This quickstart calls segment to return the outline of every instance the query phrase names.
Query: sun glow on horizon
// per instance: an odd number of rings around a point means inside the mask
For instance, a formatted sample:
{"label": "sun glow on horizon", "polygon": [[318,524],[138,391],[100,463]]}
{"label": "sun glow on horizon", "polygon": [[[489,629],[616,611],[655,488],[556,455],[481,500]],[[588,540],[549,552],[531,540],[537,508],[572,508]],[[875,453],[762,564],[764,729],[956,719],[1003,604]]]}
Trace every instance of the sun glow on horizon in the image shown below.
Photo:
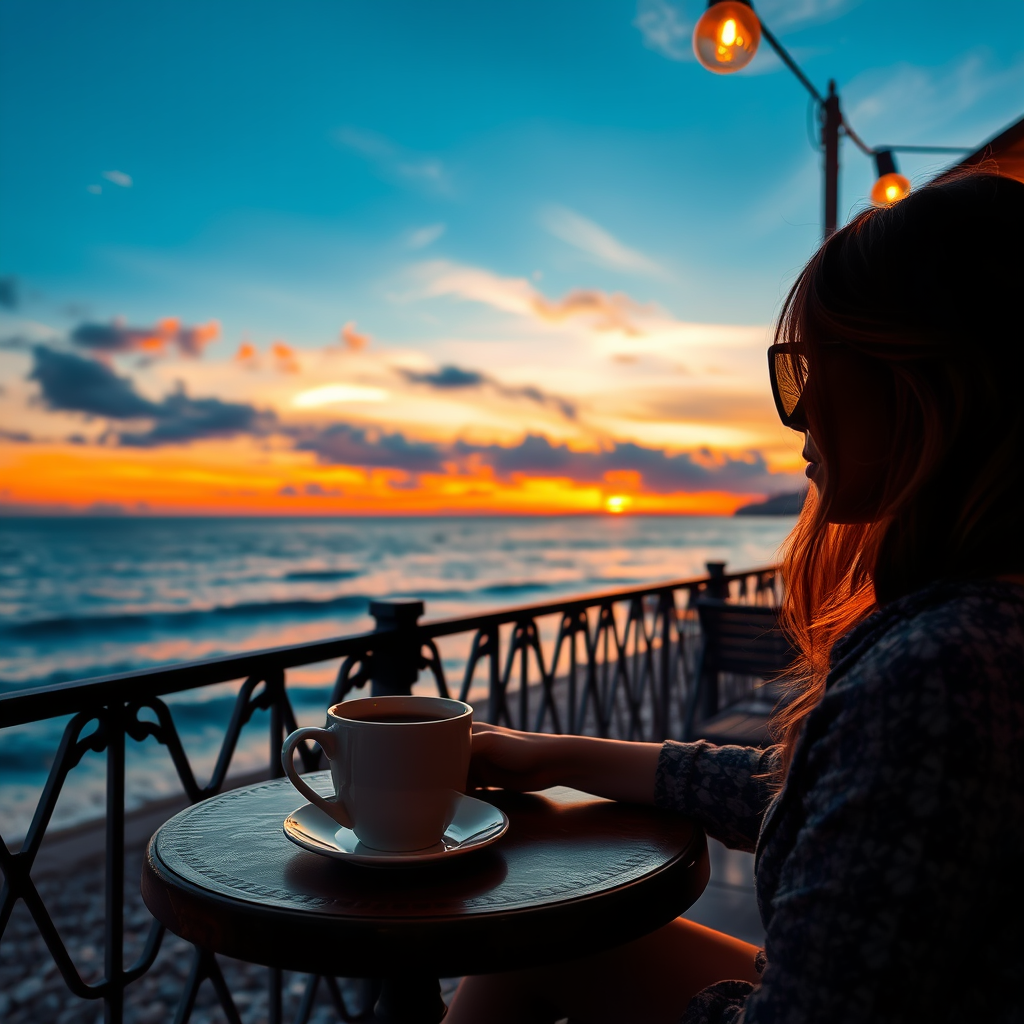
{"label": "sun glow on horizon", "polygon": [[502,480],[490,470],[422,473],[417,480],[398,470],[319,464],[307,455],[278,451],[266,452],[265,462],[248,464],[238,443],[222,442],[187,451],[166,449],[133,452],[111,447],[68,445],[3,446],[0,450],[0,470],[5,482],[0,500],[7,514],[71,514],[94,513],[140,515],[352,515],[509,514],[513,515],[604,514],[731,515],[739,506],[764,497],[757,491],[735,493],[714,489],[660,493],[641,489],[630,494],[607,494],[599,484],[553,476],[517,475]]}

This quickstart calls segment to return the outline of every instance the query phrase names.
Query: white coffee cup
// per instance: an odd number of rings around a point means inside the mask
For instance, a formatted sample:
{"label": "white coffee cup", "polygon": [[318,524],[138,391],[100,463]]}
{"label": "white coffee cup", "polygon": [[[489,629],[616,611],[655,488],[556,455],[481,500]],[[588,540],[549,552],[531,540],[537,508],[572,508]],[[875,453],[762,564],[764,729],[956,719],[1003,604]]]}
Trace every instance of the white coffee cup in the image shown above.
{"label": "white coffee cup", "polygon": [[[387,696],[347,700],[328,709],[326,726],[301,728],[288,735],[282,749],[283,770],[299,792],[342,826],[351,829],[362,844],[375,850],[405,852],[425,849],[439,843],[455,812],[457,801],[466,788],[471,749],[472,709],[467,703],[447,698],[420,696]],[[335,798],[326,799],[312,789],[295,770],[292,754],[297,743],[308,738],[319,744],[329,760],[335,787]]]}

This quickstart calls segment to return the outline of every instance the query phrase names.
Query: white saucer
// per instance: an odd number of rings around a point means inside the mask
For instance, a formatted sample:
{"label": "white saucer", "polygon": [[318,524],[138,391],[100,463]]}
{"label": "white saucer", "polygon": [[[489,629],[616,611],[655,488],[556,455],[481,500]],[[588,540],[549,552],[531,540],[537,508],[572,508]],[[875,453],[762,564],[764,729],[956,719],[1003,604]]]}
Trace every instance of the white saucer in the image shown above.
{"label": "white saucer", "polygon": [[460,794],[455,815],[439,843],[425,849],[408,852],[391,852],[375,850],[362,844],[351,830],[341,826],[317,806],[307,803],[288,816],[283,823],[284,833],[292,842],[309,851],[350,863],[371,866],[405,866],[443,860],[487,846],[505,833],[509,823],[503,812],[486,801]]}

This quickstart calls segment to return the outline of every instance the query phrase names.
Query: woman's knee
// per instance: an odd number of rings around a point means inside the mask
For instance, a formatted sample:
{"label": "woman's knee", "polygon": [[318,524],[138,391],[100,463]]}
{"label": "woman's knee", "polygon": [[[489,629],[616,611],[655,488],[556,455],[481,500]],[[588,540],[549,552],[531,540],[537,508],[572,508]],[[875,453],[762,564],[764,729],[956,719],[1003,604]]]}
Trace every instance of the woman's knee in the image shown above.
{"label": "woman's knee", "polygon": [[681,918],[642,938],[592,955],[569,959],[535,969],[468,978],[461,985],[452,1008],[451,1024],[486,1020],[492,1024],[548,1024],[564,1017],[585,1021],[676,1021],[696,992],[714,982],[727,979],[757,981],[754,960],[758,948],[732,937]]}

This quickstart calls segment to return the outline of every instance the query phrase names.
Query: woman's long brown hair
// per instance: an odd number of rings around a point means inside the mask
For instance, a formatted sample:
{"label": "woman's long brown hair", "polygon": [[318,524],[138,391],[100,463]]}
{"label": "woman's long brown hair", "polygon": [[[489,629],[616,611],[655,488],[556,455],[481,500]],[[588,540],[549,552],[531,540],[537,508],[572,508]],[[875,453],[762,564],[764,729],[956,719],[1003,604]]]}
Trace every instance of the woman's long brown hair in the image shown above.
{"label": "woman's long brown hair", "polygon": [[[784,550],[782,568],[786,589],[781,618],[799,653],[792,672],[794,699],[776,715],[775,729],[783,747],[780,780],[790,763],[802,722],[822,697],[834,642],[878,607],[940,579],[974,579],[1024,571],[1024,183],[990,174],[972,174],[920,189],[893,207],[864,211],[822,245],[791,289],[778,322],[774,340],[803,342],[807,361],[792,368],[806,377],[803,402],[810,429],[828,470],[822,494],[811,493]],[[884,383],[881,392],[892,427],[890,450],[880,453],[879,486],[868,522],[833,523],[834,481],[841,472],[837,440],[841,429],[817,373],[823,345],[837,342],[859,354]]]}

